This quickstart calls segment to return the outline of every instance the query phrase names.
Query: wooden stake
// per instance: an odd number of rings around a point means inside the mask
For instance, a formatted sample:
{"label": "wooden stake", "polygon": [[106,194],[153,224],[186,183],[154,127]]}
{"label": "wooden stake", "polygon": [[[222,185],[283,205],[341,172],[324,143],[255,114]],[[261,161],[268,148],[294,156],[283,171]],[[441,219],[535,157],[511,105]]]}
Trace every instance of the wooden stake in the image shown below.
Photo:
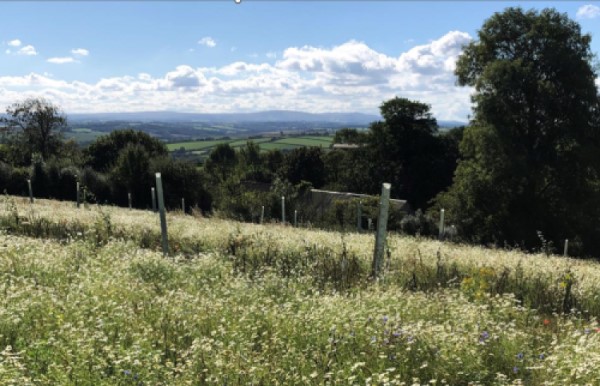
{"label": "wooden stake", "polygon": [[152,186],[151,190],[152,208],[153,212],[157,212],[156,194],[154,186],[153,188]]}
{"label": "wooden stake", "polygon": [[389,208],[389,204],[391,184],[387,183],[383,183],[381,196],[379,206],[379,212],[376,236],[375,244],[375,248],[372,267],[372,276],[376,278],[380,277],[383,265],[383,261],[385,249],[387,233],[387,227]]}
{"label": "wooden stake", "polygon": [[169,253],[168,241],[167,226],[165,208],[164,203],[162,182],[161,173],[156,173],[156,186],[158,199],[158,203],[160,215],[161,228],[162,242],[163,255],[168,255]]}
{"label": "wooden stake", "polygon": [[357,232],[361,232],[362,230],[362,201],[358,201],[357,206]]}
{"label": "wooden stake", "polygon": [[32,205],[34,201],[33,196],[31,180],[29,179],[27,180],[28,186],[30,201],[30,202]]}
{"label": "wooden stake", "polygon": [[440,214],[439,233],[439,239],[442,240],[444,235],[444,218],[445,210],[443,209],[441,209]]}

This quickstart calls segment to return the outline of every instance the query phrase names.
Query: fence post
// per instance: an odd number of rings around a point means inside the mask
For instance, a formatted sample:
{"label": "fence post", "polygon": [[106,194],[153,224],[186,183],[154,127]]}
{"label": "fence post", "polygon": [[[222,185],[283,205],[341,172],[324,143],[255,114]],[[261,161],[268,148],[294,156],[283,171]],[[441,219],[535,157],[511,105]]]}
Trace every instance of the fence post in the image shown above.
{"label": "fence post", "polygon": [[76,184],[76,192],[77,208],[80,208],[80,184],[78,181]]}
{"label": "fence post", "polygon": [[169,251],[168,244],[167,225],[163,194],[163,189],[162,184],[161,173],[156,173],[156,184],[158,200],[158,203],[160,214],[161,230],[163,255],[168,255]]}
{"label": "fence post", "polygon": [[444,218],[445,210],[443,209],[441,209],[440,214],[439,233],[439,240],[442,240],[444,235]]}
{"label": "fence post", "polygon": [[27,179],[28,187],[30,202],[32,205],[34,201],[33,196],[31,180],[29,179]]}
{"label": "fence post", "polygon": [[130,211],[132,208],[132,200],[131,193],[128,193],[128,204]]}
{"label": "fence post", "polygon": [[83,194],[82,201],[84,205],[85,208],[86,202],[87,191],[85,187],[83,189]]}
{"label": "fence post", "polygon": [[357,232],[359,232],[359,234],[362,230],[362,201],[359,200],[357,204]]}
{"label": "fence post", "polygon": [[568,253],[568,246],[569,240],[567,239],[565,239],[564,250],[564,254],[563,252],[564,257],[567,257]]}
{"label": "fence post", "polygon": [[157,212],[156,195],[155,188],[153,187],[152,186],[151,190],[152,208],[153,212]]}
{"label": "fence post", "polygon": [[282,224],[285,225],[285,198],[283,195],[281,200],[282,216]]}
{"label": "fence post", "polygon": [[183,198],[182,197],[181,202],[183,214],[185,214],[185,199]]}
{"label": "fence post", "polygon": [[294,227],[297,227],[297,210],[295,210],[294,213]]}
{"label": "fence post", "polygon": [[264,218],[264,207],[263,205],[261,209],[260,224],[263,224]]}
{"label": "fence post", "polygon": [[383,183],[381,196],[379,206],[379,212],[374,252],[372,268],[372,277],[377,278],[380,276],[383,264],[383,260],[387,233],[387,225],[389,208],[389,204],[391,184],[389,183]]}

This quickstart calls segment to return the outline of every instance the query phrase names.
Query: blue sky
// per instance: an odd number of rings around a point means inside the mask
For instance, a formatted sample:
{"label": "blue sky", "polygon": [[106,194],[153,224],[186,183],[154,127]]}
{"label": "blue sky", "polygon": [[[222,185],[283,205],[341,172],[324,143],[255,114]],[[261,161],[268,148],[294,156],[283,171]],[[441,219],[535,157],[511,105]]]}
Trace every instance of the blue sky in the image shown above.
{"label": "blue sky", "polygon": [[43,96],[63,107],[66,112],[147,111],[232,112],[286,109],[314,112],[345,111],[376,113],[381,102],[397,95],[430,103],[437,119],[466,120],[470,111],[469,88],[456,87],[452,69],[461,47],[475,37],[485,19],[509,6],[532,8],[554,7],[580,23],[583,31],[592,35],[592,50],[600,53],[600,3],[569,1],[560,2],[440,1],[272,1],[244,0],[238,5],[232,0],[167,2],[155,1],[71,2],[0,2],[2,21],[0,25],[0,109],[26,97]]}

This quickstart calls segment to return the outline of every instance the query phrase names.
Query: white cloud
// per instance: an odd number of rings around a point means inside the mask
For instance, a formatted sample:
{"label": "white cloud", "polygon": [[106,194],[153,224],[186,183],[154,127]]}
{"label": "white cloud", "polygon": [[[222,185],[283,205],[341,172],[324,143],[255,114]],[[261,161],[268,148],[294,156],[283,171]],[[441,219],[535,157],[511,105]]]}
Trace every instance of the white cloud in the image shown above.
{"label": "white cloud", "polygon": [[34,56],[37,55],[37,52],[33,45],[26,45],[18,50],[16,53],[18,55],[30,56]]}
{"label": "white cloud", "polygon": [[198,88],[200,85],[205,83],[205,78],[202,73],[197,71],[193,68],[189,66],[185,65],[181,65],[176,68],[175,71],[168,72],[165,77],[166,81],[169,82],[169,87],[172,88],[179,89],[192,90]]}
{"label": "white cloud", "polygon": [[587,4],[589,5],[584,5],[579,8],[576,14],[577,18],[584,19],[592,19],[597,17],[600,16],[600,7],[599,7],[595,5]]}
{"label": "white cloud", "polygon": [[209,37],[202,37],[198,42],[198,44],[203,45],[207,47],[212,48],[216,46],[217,44],[215,40],[213,38]]}
{"label": "white cloud", "polygon": [[277,57],[277,53],[275,52],[268,52],[264,55],[268,58],[271,59],[275,59]]}
{"label": "white cloud", "polygon": [[430,75],[441,74],[453,71],[456,60],[461,51],[463,46],[470,42],[471,38],[467,33],[458,31],[451,31],[439,39],[425,45],[416,46],[400,56],[398,65],[401,70],[405,70],[424,75]]}
{"label": "white cloud", "polygon": [[82,48],[78,48],[76,49],[72,49],[71,52],[73,55],[82,56],[88,56],[89,54],[89,50]]}
{"label": "white cloud", "polygon": [[47,59],[47,62],[55,64],[63,64],[76,62],[75,61],[73,57],[55,57]]}
{"label": "white cloud", "polygon": [[276,62],[251,63],[247,61],[239,61],[218,67],[194,67],[190,65],[181,65],[160,75],[144,73],[100,79],[94,82],[67,81],[35,73],[19,77],[0,77],[0,106],[34,95],[44,96],[59,104],[68,112],[170,110],[196,112],[225,112],[282,109],[302,110],[311,112],[342,111],[378,112],[378,106],[385,100],[398,96],[429,103],[436,118],[465,120],[470,111],[470,89],[455,86],[454,64],[462,46],[470,41],[469,35],[463,32],[453,31],[430,42],[393,55],[378,52],[362,42],[351,41],[332,47],[291,47],[285,50]]}
{"label": "white cloud", "polygon": [[7,43],[8,45],[13,47],[17,47],[21,46],[22,42],[18,39],[13,39],[15,40],[12,40]]}

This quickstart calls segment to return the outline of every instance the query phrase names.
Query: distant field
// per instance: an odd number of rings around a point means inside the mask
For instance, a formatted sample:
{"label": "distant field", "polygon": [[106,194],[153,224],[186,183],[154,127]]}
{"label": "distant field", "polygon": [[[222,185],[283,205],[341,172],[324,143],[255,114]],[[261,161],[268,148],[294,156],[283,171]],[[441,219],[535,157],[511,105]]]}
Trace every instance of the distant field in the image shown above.
{"label": "distant field", "polygon": [[87,128],[74,128],[70,131],[65,133],[65,137],[68,139],[74,139],[78,143],[87,143],[93,141],[100,136],[108,133],[97,131]]}
{"label": "distant field", "polygon": [[299,147],[312,146],[316,146],[326,148],[332,143],[334,137],[318,136],[304,136],[300,137],[285,137],[272,141],[271,138],[262,138],[249,140],[247,139],[212,140],[206,141],[192,141],[172,143],[167,144],[169,151],[174,151],[182,148],[195,154],[204,154],[209,150],[222,143],[228,143],[231,147],[236,148],[245,146],[248,141],[252,141],[258,144],[263,151],[277,149],[291,149]]}
{"label": "distant field", "polygon": [[310,137],[297,137],[295,138],[288,138],[275,141],[275,143],[298,146],[308,146],[327,147],[331,144],[332,138],[328,136],[327,140],[317,140]]}

